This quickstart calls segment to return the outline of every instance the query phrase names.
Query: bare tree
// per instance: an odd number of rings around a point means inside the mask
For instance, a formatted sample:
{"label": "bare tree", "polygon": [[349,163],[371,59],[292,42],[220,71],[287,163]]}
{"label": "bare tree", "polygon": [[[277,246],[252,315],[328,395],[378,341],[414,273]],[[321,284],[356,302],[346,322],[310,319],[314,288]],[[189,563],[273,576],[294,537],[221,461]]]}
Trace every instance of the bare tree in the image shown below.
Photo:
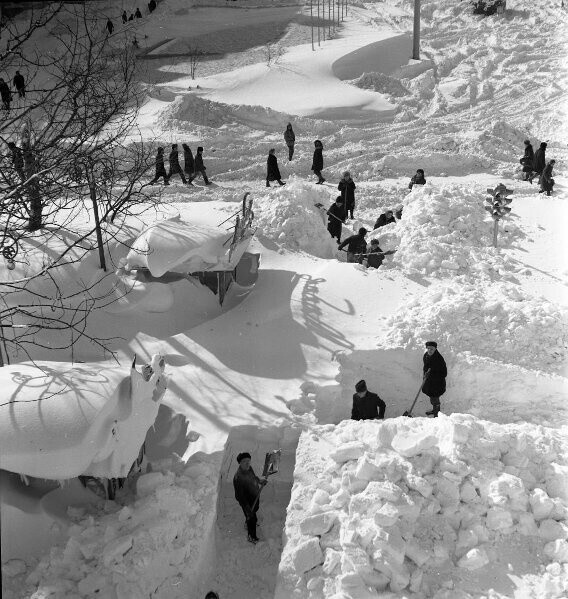
{"label": "bare tree", "polygon": [[195,45],[188,46],[188,51],[190,71],[190,75],[192,79],[195,79],[197,68],[204,56],[204,52],[200,49],[198,45],[194,44]]}
{"label": "bare tree", "polygon": [[269,68],[273,64],[278,64],[283,54],[283,48],[278,44],[271,44],[269,43],[264,46],[264,52],[265,56],[266,64]]}

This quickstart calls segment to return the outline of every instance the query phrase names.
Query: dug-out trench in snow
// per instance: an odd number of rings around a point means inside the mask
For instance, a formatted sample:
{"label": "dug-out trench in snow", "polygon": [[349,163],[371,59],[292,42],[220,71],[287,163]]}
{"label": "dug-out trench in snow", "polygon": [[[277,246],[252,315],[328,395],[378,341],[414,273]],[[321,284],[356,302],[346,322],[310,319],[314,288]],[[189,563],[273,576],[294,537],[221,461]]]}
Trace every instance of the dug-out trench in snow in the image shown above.
{"label": "dug-out trench in snow", "polygon": [[[260,428],[250,425],[232,428],[226,444],[220,475],[217,512],[217,525],[215,533],[213,558],[205,587],[218,592],[220,597],[230,597],[234,599],[267,599],[273,596],[283,543],[283,534],[287,507],[290,499],[295,461],[295,455],[300,433],[299,428],[285,427]],[[265,454],[276,449],[281,449],[279,473],[269,477],[268,482],[261,495],[258,516],[258,534],[260,541],[256,546],[248,542],[242,510],[235,499],[232,479],[237,468],[236,456],[241,452],[249,452],[252,457],[251,465],[258,476],[262,474]]]}

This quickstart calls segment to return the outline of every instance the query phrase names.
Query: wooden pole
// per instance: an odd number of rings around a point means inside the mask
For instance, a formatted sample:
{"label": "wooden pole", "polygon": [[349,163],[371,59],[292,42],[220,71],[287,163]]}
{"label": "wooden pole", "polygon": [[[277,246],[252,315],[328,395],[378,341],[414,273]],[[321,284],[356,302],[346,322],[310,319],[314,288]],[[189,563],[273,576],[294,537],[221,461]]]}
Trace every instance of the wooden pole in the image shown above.
{"label": "wooden pole", "polygon": [[493,244],[496,249],[498,246],[498,240],[497,242],[498,236],[498,220],[495,219],[494,222],[493,240]]}
{"label": "wooden pole", "polygon": [[315,50],[314,45],[314,32],[313,11],[313,0],[310,0],[310,11],[311,31],[311,37],[312,51],[314,51]]}
{"label": "wooden pole", "polygon": [[412,58],[416,60],[420,60],[419,50],[420,42],[420,0],[414,0],[414,15],[413,38],[413,51]]}

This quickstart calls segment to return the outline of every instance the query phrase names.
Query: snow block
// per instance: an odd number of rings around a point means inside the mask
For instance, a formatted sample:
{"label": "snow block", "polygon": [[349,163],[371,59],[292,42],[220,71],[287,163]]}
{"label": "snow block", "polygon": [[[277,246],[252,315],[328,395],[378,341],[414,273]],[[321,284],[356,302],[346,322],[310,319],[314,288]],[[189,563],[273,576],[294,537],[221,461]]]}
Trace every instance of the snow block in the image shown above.
{"label": "snow block", "polygon": [[498,478],[494,480],[489,484],[487,496],[489,501],[495,505],[505,505],[509,500],[511,503],[511,508],[524,511],[527,507],[528,503],[528,499],[523,482],[519,477],[506,473],[502,473]]}
{"label": "snow block", "polygon": [[324,563],[324,558],[318,538],[311,538],[298,545],[293,554],[292,561],[295,569],[298,574],[302,574],[319,565]]}
{"label": "snow block", "polygon": [[358,461],[357,467],[355,471],[355,476],[359,479],[367,481],[375,480],[379,480],[383,477],[381,469],[373,462],[369,458],[367,455],[363,455]]}
{"label": "snow block", "polygon": [[553,561],[563,563],[568,563],[568,542],[563,539],[559,539],[547,543],[544,547],[544,553]]}
{"label": "snow block", "polygon": [[413,457],[438,444],[438,440],[436,436],[427,434],[420,431],[413,432],[397,433],[391,443],[392,448],[404,457]]}
{"label": "snow block", "polygon": [[324,563],[322,568],[324,573],[329,576],[341,562],[341,553],[336,550],[328,547],[325,551],[325,558]]}
{"label": "snow block", "polygon": [[460,498],[462,502],[467,503],[478,501],[480,497],[477,492],[475,486],[469,481],[464,481],[460,489]]}
{"label": "snow block", "polygon": [[375,569],[382,573],[390,579],[390,587],[393,592],[398,592],[404,589],[410,583],[410,571],[404,563],[399,564],[394,561],[391,556],[385,553],[381,550],[373,551],[373,564]]}
{"label": "snow block", "polygon": [[366,574],[371,574],[373,569],[368,555],[361,547],[351,546],[345,548],[341,558],[341,568],[343,573],[355,573],[362,578]]}
{"label": "snow block", "polygon": [[433,489],[432,485],[424,478],[416,475],[408,474],[406,477],[406,481],[410,489],[416,490],[418,492],[425,498],[429,497],[432,493]]}
{"label": "snow block", "polygon": [[103,562],[107,567],[114,562],[121,562],[124,554],[132,548],[133,543],[133,539],[132,535],[126,535],[113,540],[106,544],[103,550]]}
{"label": "snow block", "polygon": [[398,427],[397,423],[391,420],[386,420],[381,423],[377,435],[377,447],[390,448],[393,438],[397,435]]}
{"label": "snow block", "polygon": [[460,491],[459,484],[455,481],[449,480],[443,476],[436,479],[436,490],[435,494],[442,507],[457,506],[460,500]]}
{"label": "snow block", "polygon": [[334,461],[341,464],[351,460],[355,460],[362,456],[365,452],[365,445],[355,441],[346,443],[336,449],[329,454]]}
{"label": "snow block", "polygon": [[568,501],[568,466],[561,465],[553,462],[547,469],[546,474],[546,489],[550,497],[555,498],[557,497]]}
{"label": "snow block", "polygon": [[378,526],[387,527],[393,526],[398,521],[399,517],[399,512],[397,508],[392,504],[387,502],[376,511],[374,517],[374,521]]}
{"label": "snow block", "polygon": [[527,536],[538,536],[538,528],[534,518],[532,514],[528,513],[521,513],[518,518],[517,531],[521,534]]}
{"label": "snow block", "polygon": [[373,540],[373,548],[376,550],[381,550],[385,555],[390,555],[394,562],[401,564],[403,563],[406,550],[406,544],[401,535],[400,531],[396,526],[392,526],[389,530],[380,529],[377,533]]}
{"label": "snow block", "polygon": [[136,489],[137,495],[142,496],[148,495],[152,493],[159,487],[166,483],[166,477],[160,472],[151,472],[141,475],[136,482]]}
{"label": "snow block", "polygon": [[467,552],[458,562],[457,565],[462,568],[469,570],[475,570],[481,568],[489,563],[489,558],[486,552],[483,548],[476,547]]}
{"label": "snow block", "polygon": [[534,488],[529,497],[529,501],[535,521],[542,520],[548,518],[554,507],[554,502],[542,488]]}
{"label": "snow block", "polygon": [[513,520],[511,514],[508,510],[501,508],[497,507],[493,507],[488,510],[486,524],[488,529],[493,530],[502,530],[511,527],[513,524]]}
{"label": "snow block", "polygon": [[411,538],[407,540],[405,547],[405,553],[408,558],[413,561],[416,565],[420,567],[426,563],[430,557],[428,552],[420,547],[418,542],[415,538]]}
{"label": "snow block", "polygon": [[300,530],[302,534],[309,536],[321,536],[331,529],[338,516],[337,512],[333,511],[334,512],[324,512],[307,517],[300,522]]}
{"label": "snow block", "polygon": [[[89,597],[96,596],[100,591],[104,589],[107,583],[107,577],[99,573],[92,572],[79,581],[78,586],[79,593],[83,596]],[[101,592],[101,597],[104,596]]]}
{"label": "snow block", "polygon": [[378,498],[388,501],[395,502],[399,500],[402,494],[401,488],[393,483],[388,481],[383,482],[373,481],[367,485],[366,491],[370,494]]}
{"label": "snow block", "polygon": [[556,521],[551,519],[546,519],[541,522],[539,528],[539,536],[547,541],[553,541],[559,539],[568,539],[568,528],[567,526]]}

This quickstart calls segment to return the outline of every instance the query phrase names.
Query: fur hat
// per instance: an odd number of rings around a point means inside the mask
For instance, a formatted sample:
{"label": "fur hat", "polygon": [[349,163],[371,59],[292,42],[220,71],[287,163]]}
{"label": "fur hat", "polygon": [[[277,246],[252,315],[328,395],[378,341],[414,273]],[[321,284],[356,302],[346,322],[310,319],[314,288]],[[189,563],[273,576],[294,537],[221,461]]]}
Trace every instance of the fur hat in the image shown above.
{"label": "fur hat", "polygon": [[240,464],[241,461],[246,458],[251,459],[251,457],[250,453],[246,452],[242,452],[237,455],[237,462]]}
{"label": "fur hat", "polygon": [[432,347],[437,348],[437,343],[434,341],[427,341],[425,344],[426,347]]}
{"label": "fur hat", "polygon": [[364,235],[368,232],[366,228],[362,227],[361,227],[358,232],[359,235]]}
{"label": "fur hat", "polygon": [[203,152],[203,147],[199,146],[198,148],[197,146],[197,152]]}
{"label": "fur hat", "polygon": [[356,392],[362,392],[367,390],[366,382],[365,380],[361,380],[356,383],[355,388]]}

